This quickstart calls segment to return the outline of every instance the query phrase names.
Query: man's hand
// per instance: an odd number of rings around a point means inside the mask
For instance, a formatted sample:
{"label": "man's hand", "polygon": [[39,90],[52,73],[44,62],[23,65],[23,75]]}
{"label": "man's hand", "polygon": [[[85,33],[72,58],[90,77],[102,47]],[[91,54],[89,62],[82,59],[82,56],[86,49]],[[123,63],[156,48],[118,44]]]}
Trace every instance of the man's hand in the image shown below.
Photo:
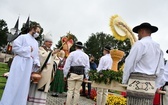
{"label": "man's hand", "polygon": [[55,54],[59,52],[61,50],[59,49],[55,49],[52,54]]}
{"label": "man's hand", "polygon": [[33,70],[33,71],[37,71],[35,72],[39,71],[40,67],[39,65],[35,64],[34,63]]}
{"label": "man's hand", "polygon": [[68,78],[64,77],[64,81],[67,81],[67,79]]}
{"label": "man's hand", "polygon": [[165,93],[166,95],[166,91],[164,90],[157,89],[156,92],[164,95]]}
{"label": "man's hand", "polygon": [[86,78],[82,81],[85,82],[89,80]]}
{"label": "man's hand", "polygon": [[39,67],[36,63],[35,66],[36,68],[40,68],[40,65]]}
{"label": "man's hand", "polygon": [[125,88],[127,88],[128,84],[124,83],[122,83],[121,86]]}

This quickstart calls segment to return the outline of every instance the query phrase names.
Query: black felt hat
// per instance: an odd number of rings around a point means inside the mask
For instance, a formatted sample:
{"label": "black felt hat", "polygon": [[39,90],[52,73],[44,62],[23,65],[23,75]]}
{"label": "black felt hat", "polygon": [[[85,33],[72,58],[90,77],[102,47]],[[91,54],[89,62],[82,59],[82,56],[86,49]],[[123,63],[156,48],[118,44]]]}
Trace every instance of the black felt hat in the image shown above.
{"label": "black felt hat", "polygon": [[75,47],[76,46],[83,48],[85,47],[83,46],[82,42],[79,41],[75,43]]}
{"label": "black felt hat", "polygon": [[157,31],[159,29],[155,26],[153,26],[149,23],[143,23],[139,25],[134,27],[133,30],[133,32],[138,33],[138,30],[141,29],[146,28],[151,30],[151,33],[153,33]]}
{"label": "black felt hat", "polygon": [[111,49],[111,47],[110,46],[106,46],[105,45],[104,50],[110,51]]}
{"label": "black felt hat", "polygon": [[168,54],[168,50],[166,50],[167,55]]}

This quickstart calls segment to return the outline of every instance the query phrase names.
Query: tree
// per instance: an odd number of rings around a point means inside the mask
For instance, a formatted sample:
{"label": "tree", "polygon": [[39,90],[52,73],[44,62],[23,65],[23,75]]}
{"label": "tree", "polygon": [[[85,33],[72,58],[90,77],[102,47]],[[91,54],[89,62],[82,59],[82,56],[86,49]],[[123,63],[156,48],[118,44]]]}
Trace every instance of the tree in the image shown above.
{"label": "tree", "polygon": [[8,30],[7,23],[2,19],[0,19],[0,47],[5,46],[7,43],[7,36]]}
{"label": "tree", "polygon": [[85,45],[86,49],[84,49],[87,54],[92,54],[95,58],[95,62],[98,64],[100,57],[104,55],[103,54],[102,52],[105,46],[108,45],[115,49],[117,49],[121,50],[125,52],[125,56],[119,64],[119,68],[124,62],[125,58],[128,54],[131,47],[129,39],[128,39],[124,41],[120,41],[115,39],[112,35],[103,33],[104,32],[99,32],[101,33],[95,33],[97,34],[92,33],[92,34],[89,38],[84,45]]}

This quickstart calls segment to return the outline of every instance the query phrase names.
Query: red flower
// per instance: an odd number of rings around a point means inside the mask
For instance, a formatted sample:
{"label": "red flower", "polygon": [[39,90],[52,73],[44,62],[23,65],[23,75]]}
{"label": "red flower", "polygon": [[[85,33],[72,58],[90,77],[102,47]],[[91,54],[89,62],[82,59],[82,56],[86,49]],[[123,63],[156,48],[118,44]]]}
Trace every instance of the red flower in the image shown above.
{"label": "red flower", "polygon": [[95,99],[93,98],[97,96],[97,93],[95,89],[91,89],[91,91],[90,98],[93,99]]}

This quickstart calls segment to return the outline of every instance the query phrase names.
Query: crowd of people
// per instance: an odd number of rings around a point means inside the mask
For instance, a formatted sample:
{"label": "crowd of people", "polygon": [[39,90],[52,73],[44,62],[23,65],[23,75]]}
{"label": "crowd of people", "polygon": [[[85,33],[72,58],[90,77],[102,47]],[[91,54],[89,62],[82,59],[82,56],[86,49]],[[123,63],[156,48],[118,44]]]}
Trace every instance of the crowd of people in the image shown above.
{"label": "crowd of people", "polygon": [[[59,97],[60,93],[67,92],[66,100],[65,105],[77,105],[80,97],[80,90],[82,85],[82,91],[81,96],[85,96],[90,99],[91,84],[87,82],[88,92],[87,96],[85,92],[86,85],[85,81],[90,80],[88,73],[89,70],[97,70],[97,72],[102,72],[102,70],[108,70],[112,68],[113,61],[110,54],[111,46],[105,46],[103,50],[103,56],[100,58],[98,66],[94,61],[94,55],[88,55],[83,51],[84,45],[79,41],[75,43],[75,50],[69,54],[67,58],[65,56],[65,52],[59,49],[51,50],[51,48],[53,41],[51,35],[45,35],[44,40],[44,44],[38,48],[38,42],[34,39],[39,36],[40,30],[40,26],[36,25],[31,25],[29,32],[25,35],[21,35],[16,39],[14,40],[12,49],[15,55],[11,66],[10,71],[1,101],[0,100],[0,105],[46,105],[47,93],[51,91],[53,97]],[[163,105],[168,105],[167,88],[167,74],[166,70],[168,66],[168,62],[165,67],[164,62],[163,53],[160,48],[159,44],[152,40],[151,34],[155,32],[159,29],[158,28],[148,23],[143,23],[133,28],[133,32],[138,34],[139,41],[137,41],[131,49],[129,54],[125,61],[125,66],[123,72],[123,77],[122,84],[134,84],[135,81],[139,83],[135,85],[137,86],[144,83],[155,83],[149,85],[154,86],[157,93],[163,85],[165,90],[166,90],[166,94],[163,98]],[[136,91],[131,88],[127,92],[127,105],[152,105],[153,103],[154,93],[147,90],[153,89],[146,87],[146,93],[143,92],[144,87],[139,87],[141,91]],[[94,105],[105,105],[107,99],[108,93],[108,89],[97,88],[97,101]],[[33,83],[33,78],[30,77],[33,72],[40,72],[41,78],[37,83]]]}

